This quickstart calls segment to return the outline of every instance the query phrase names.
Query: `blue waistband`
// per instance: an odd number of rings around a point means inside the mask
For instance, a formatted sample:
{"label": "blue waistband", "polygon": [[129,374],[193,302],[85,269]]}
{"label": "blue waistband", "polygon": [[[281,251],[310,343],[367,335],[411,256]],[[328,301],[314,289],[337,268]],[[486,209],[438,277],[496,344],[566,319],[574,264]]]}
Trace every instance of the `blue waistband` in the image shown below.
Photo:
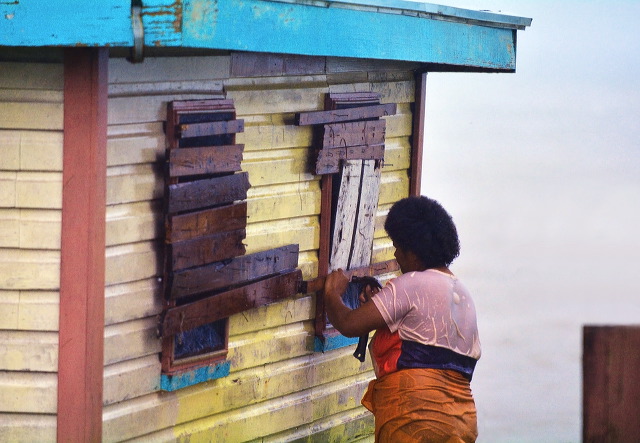
{"label": "blue waistband", "polygon": [[397,364],[397,369],[422,368],[445,369],[455,370],[459,372],[469,380],[471,381],[477,361],[476,359],[457,353],[449,349],[435,346],[427,345],[411,341],[402,340],[401,351]]}

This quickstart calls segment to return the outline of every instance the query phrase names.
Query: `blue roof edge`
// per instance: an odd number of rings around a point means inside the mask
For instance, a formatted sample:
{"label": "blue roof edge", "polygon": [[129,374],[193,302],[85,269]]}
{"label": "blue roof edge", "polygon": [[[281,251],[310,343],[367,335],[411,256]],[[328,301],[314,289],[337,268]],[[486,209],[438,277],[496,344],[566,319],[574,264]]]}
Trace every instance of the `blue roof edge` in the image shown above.
{"label": "blue roof edge", "polygon": [[463,70],[477,69],[500,72],[516,70],[516,31],[531,23],[529,19],[404,0],[342,0],[336,1],[310,0],[144,0],[139,16],[122,0],[103,0],[99,2],[31,0],[27,2],[0,2],[0,52],[3,47],[136,47],[197,48],[230,51],[245,51],[403,61],[423,63],[442,69]]}
{"label": "blue roof edge", "polygon": [[532,18],[509,15],[482,10],[473,10],[430,3],[404,0],[286,0],[266,0],[268,1],[303,4],[307,5],[331,7],[356,7],[374,9],[380,13],[390,13],[416,15],[422,15],[427,18],[461,22],[468,23],[473,22],[489,26],[509,28],[523,30],[532,24]]}

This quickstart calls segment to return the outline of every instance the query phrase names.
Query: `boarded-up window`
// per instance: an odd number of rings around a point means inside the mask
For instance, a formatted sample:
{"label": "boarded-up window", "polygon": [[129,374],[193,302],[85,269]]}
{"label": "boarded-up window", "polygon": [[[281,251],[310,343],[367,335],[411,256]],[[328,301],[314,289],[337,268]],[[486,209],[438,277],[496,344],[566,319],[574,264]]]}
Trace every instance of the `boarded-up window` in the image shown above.
{"label": "boarded-up window", "polygon": [[169,391],[185,385],[177,380],[186,371],[209,366],[209,376],[199,381],[227,375],[230,364],[226,360],[228,342],[228,316],[266,304],[280,298],[296,295],[302,274],[296,269],[298,260],[298,244],[246,255],[243,241],[246,235],[247,209],[246,201],[249,179],[246,172],[240,172],[243,146],[235,143],[235,134],[244,130],[243,121],[236,118],[233,100],[217,99],[173,102],[169,104],[166,132],[168,140],[167,163],[165,177],[165,309],[158,329],[163,339],[162,366],[165,377],[162,388]]}
{"label": "boarded-up window", "polygon": [[[385,131],[385,120],[380,117],[396,114],[396,104],[380,104],[380,95],[375,93],[344,93],[327,95],[325,102],[325,111],[304,113],[297,116],[297,123],[301,125],[315,125],[317,150],[315,169],[317,174],[322,174],[322,197],[321,234],[319,258],[319,280],[330,271],[341,268],[353,275],[378,275],[397,269],[397,264],[393,261],[371,265],[371,257],[376,214],[378,203],[381,169],[384,163]],[[338,334],[327,321],[323,297],[317,297],[316,316],[316,335],[318,339],[316,349],[325,350],[354,343],[357,339],[346,339]],[[310,290],[321,288],[311,286]]]}

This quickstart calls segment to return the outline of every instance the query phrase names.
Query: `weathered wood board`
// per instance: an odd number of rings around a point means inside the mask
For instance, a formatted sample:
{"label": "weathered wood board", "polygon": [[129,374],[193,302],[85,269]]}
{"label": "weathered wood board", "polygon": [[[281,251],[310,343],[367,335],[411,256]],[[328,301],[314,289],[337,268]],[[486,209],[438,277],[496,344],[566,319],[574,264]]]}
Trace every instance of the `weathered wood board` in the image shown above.
{"label": "weathered wood board", "polygon": [[184,296],[216,290],[243,282],[250,282],[263,277],[296,268],[298,263],[299,245],[289,245],[279,248],[237,257],[227,262],[218,262],[198,267],[175,272],[172,278],[169,296],[173,298],[179,298]]}
{"label": "weathered wood board", "polygon": [[195,210],[206,207],[224,204],[246,199],[246,193],[250,186],[247,173],[239,173],[231,175],[200,180],[192,182],[174,184],[168,187],[168,213],[175,213],[184,211]]}
{"label": "weathered wood board", "polygon": [[212,235],[219,232],[226,231],[230,231],[245,228],[247,221],[247,202],[240,202],[234,204],[182,214],[173,215],[169,214],[167,217],[166,236],[167,243],[174,243],[199,237]]}
{"label": "weathered wood board", "polygon": [[237,313],[269,303],[296,293],[301,277],[301,270],[297,270],[281,274],[222,293],[194,302],[172,308],[167,311],[161,325],[161,332],[163,336],[170,335],[221,319]]}
{"label": "weathered wood board", "polygon": [[236,145],[224,146],[218,146],[174,149],[169,152],[170,157],[169,162],[169,173],[170,177],[177,177],[240,171],[242,158],[243,145]]}

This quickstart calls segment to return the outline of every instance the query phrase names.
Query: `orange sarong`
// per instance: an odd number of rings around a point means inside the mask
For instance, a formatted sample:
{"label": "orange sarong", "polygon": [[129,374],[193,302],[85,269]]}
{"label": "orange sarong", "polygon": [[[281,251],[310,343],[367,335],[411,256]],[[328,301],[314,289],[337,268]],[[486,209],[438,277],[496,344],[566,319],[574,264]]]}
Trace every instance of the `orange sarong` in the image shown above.
{"label": "orange sarong", "polygon": [[450,370],[416,368],[400,370],[371,381],[362,401],[363,405],[375,415],[375,442],[382,443],[435,442],[474,442],[477,437],[477,418],[475,405],[468,380],[456,371]]}

